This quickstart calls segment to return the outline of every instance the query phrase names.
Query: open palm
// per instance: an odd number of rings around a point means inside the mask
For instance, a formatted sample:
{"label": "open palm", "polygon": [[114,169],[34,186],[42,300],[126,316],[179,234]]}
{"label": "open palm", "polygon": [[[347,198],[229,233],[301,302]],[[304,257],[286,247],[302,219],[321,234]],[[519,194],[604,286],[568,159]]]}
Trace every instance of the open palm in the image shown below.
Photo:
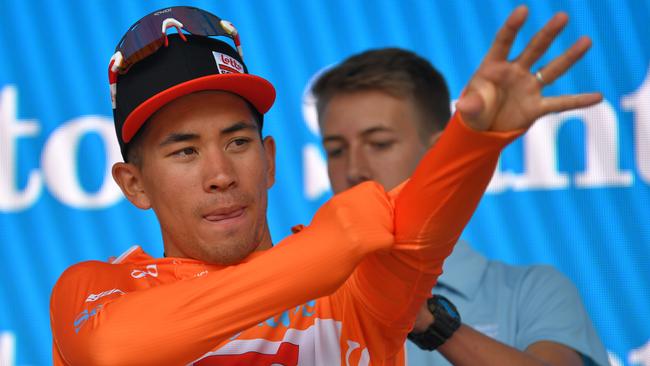
{"label": "open palm", "polygon": [[524,23],[528,12],[526,7],[521,6],[514,10],[498,33],[488,53],[473,76],[456,106],[467,124],[477,130],[506,131],[525,129],[531,126],[537,118],[548,113],[584,107],[598,103],[602,98],[601,93],[590,93],[545,97],[540,93],[543,86],[551,83],[566,72],[570,67],[584,55],[591,45],[590,39],[586,37],[580,38],[563,54],[538,71],[537,76],[530,72],[531,67],[546,51],[567,23],[569,18],[563,13],[558,13],[535,35],[521,54],[512,61],[506,60],[518,31]]}

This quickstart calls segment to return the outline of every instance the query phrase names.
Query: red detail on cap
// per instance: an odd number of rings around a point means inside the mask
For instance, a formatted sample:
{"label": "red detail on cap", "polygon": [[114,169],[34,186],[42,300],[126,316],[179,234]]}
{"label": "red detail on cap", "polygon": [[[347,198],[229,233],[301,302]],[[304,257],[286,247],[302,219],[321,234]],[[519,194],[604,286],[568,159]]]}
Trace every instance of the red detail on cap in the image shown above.
{"label": "red detail on cap", "polygon": [[231,92],[247,100],[257,109],[259,113],[264,114],[270,109],[274,102],[276,94],[273,85],[268,81],[258,76],[247,74],[217,74],[202,77],[179,84],[165,90],[151,97],[142,103],[128,115],[122,128],[122,138],[125,143],[129,142],[148,118],[159,109],[168,103],[178,98],[194,92],[208,90],[217,90]]}
{"label": "red detail on cap", "polygon": [[180,37],[183,41],[187,42],[187,38],[186,37],[181,30],[177,27],[174,28],[176,28],[178,33]]}
{"label": "red detail on cap", "polygon": [[109,64],[108,71],[109,80],[109,84],[115,84],[117,81],[117,72],[113,72],[112,69],[112,67],[115,61],[115,59],[112,59]]}
{"label": "red detail on cap", "polygon": [[164,41],[164,46],[167,47],[169,46],[169,43],[166,31],[167,28],[174,27],[177,31],[177,33],[183,41],[187,42],[187,41],[186,37],[178,26],[173,24],[169,24],[166,28],[163,33]]}
{"label": "red detail on cap", "polygon": [[220,64],[219,67],[222,74],[231,73],[242,73],[242,72],[232,67],[228,66],[224,64]]}

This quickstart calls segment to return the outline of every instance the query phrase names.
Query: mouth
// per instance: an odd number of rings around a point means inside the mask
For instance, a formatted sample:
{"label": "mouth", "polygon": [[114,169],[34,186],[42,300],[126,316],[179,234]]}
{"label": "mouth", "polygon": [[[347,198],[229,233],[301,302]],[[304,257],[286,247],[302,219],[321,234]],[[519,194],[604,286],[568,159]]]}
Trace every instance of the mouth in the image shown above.
{"label": "mouth", "polygon": [[231,207],[220,208],[203,215],[204,219],[212,223],[226,223],[233,222],[240,218],[245,214],[246,208],[245,206],[235,206]]}

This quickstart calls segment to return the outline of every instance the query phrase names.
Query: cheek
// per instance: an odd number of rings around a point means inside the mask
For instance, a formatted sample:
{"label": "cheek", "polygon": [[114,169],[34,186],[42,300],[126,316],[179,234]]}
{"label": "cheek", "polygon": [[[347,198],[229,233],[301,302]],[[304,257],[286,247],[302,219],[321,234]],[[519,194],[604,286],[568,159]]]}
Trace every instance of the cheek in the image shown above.
{"label": "cheek", "polygon": [[385,188],[390,189],[394,187],[410,177],[414,171],[421,157],[420,154],[412,149],[400,149],[389,152],[372,154],[370,159],[374,176]]}
{"label": "cheek", "polygon": [[194,185],[198,185],[200,181],[193,176],[191,171],[186,171],[179,169],[156,169],[155,167],[147,174],[148,178],[145,182],[145,191],[152,203],[152,207],[158,212],[163,210],[168,207],[173,207],[175,211],[180,211],[190,201],[188,195],[197,189],[197,187],[191,187],[194,181]]}
{"label": "cheek", "polygon": [[148,194],[152,203],[152,207],[158,216],[179,216],[179,214],[186,211],[186,207],[191,201],[187,196],[187,192],[181,184],[170,185],[162,184],[157,184]]}
{"label": "cheek", "polygon": [[347,175],[346,173],[347,169],[346,165],[342,159],[328,159],[327,163],[328,175],[332,189],[334,193],[338,193],[350,187],[348,185]]}
{"label": "cheek", "polygon": [[235,169],[237,178],[239,182],[239,186],[245,191],[258,197],[266,195],[267,190],[272,186],[273,180],[270,174],[270,168],[266,162],[265,157],[262,153],[258,153],[255,157],[243,155],[238,157],[232,161],[232,165]]}

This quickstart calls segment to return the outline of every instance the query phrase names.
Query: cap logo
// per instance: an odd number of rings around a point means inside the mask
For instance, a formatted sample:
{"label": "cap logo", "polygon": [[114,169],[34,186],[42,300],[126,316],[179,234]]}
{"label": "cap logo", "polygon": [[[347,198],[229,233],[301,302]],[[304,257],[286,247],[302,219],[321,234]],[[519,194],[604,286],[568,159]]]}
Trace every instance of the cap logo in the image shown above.
{"label": "cap logo", "polygon": [[243,73],[244,69],[242,64],[234,58],[227,55],[219,52],[213,51],[213,55],[215,59],[218,70],[220,74]]}
{"label": "cap logo", "polygon": [[166,8],[168,9],[165,9],[158,11],[154,13],[154,16],[159,16],[159,15],[171,12],[173,10],[170,8]]}

